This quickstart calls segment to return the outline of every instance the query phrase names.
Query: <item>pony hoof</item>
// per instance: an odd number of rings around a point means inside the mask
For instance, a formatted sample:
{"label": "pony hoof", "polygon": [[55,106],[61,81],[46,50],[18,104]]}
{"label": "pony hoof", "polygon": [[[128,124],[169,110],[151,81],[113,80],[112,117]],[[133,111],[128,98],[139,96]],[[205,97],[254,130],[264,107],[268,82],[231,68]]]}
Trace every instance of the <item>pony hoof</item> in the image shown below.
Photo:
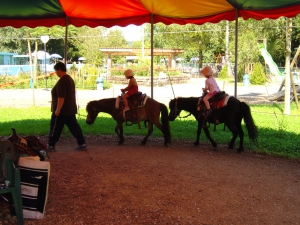
{"label": "pony hoof", "polygon": [[146,144],[146,140],[145,142],[144,140],[140,142],[141,145],[145,145]]}
{"label": "pony hoof", "polygon": [[237,151],[237,153],[241,153],[245,150],[243,149],[242,149],[238,148]]}

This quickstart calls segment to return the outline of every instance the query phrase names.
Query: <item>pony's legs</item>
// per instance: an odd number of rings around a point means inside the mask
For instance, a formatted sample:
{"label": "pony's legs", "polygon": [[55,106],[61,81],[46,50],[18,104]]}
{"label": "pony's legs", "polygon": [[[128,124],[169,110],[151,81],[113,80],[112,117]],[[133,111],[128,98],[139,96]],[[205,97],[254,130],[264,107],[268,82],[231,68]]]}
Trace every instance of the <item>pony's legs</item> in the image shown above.
{"label": "pony's legs", "polygon": [[[167,144],[171,144],[171,135],[169,122],[168,111],[167,107],[163,104],[160,103],[161,121],[161,123],[160,123],[158,118],[157,121],[156,119],[154,123],[156,127],[158,127],[160,129],[164,136],[164,145],[167,146],[169,145]],[[157,117],[159,118],[159,116]]]}
{"label": "pony's legs", "polygon": [[240,141],[239,148],[236,150],[239,152],[243,152],[244,150],[243,144],[244,138],[244,134],[241,124],[241,120],[240,122],[236,124],[236,127],[239,135]]}
{"label": "pony's legs", "polygon": [[[237,129],[234,123],[227,123],[226,125],[230,131],[231,131],[233,136],[232,137],[228,145],[229,150],[230,149],[233,149],[234,148],[234,144],[236,139],[238,135],[240,135],[240,144],[239,149],[244,147],[240,145],[242,144],[241,143],[243,143],[243,134],[240,133],[240,130],[238,133],[238,127]],[[241,137],[242,135],[242,138]],[[242,139],[242,142],[241,141]]]}
{"label": "pony's legs", "polygon": [[119,138],[119,139],[118,143],[121,144],[125,143],[124,142],[123,131],[123,124],[124,123],[121,122],[117,123],[117,124],[115,128],[115,131]]}
{"label": "pony's legs", "polygon": [[147,134],[141,142],[141,144],[144,144],[142,145],[146,144],[147,141],[150,135],[152,134],[153,130],[153,123],[149,121],[148,124],[148,133]]}
{"label": "pony's legs", "polygon": [[164,128],[162,124],[158,122],[154,123],[154,125],[163,133],[164,137],[164,145],[167,146],[168,146],[168,143],[169,145],[171,141],[170,140],[170,136],[169,138],[164,130]]}
{"label": "pony's legs", "polygon": [[[147,141],[149,137],[153,132],[153,124],[154,123],[150,122],[148,124],[148,132],[147,134],[142,141],[141,144],[146,144]],[[170,141],[166,139],[169,139],[167,138],[166,138],[164,130],[162,124],[158,123],[160,122],[155,122],[154,125],[163,133],[165,142],[164,141],[164,145],[168,146],[166,145],[168,145]]]}
{"label": "pony's legs", "polygon": [[213,147],[217,147],[217,143],[211,138],[210,133],[208,128],[203,128],[204,131],[206,136],[209,140]]}
{"label": "pony's legs", "polygon": [[[147,140],[152,133],[153,131],[153,125],[154,125],[163,133],[164,137],[164,145],[167,146],[170,142],[171,144],[171,136],[169,124],[168,112],[167,107],[163,104],[159,103],[159,106],[154,106],[151,108],[146,108],[147,112],[147,118],[149,122],[148,128],[148,132],[147,134],[142,141],[141,144],[146,144]],[[160,121],[159,119],[161,113],[161,124]]]}
{"label": "pony's legs", "polygon": [[194,143],[194,145],[199,145],[201,132],[202,127],[204,131],[206,136],[209,140],[213,147],[217,147],[217,143],[214,141],[210,135],[210,133],[207,127],[203,127],[203,124],[204,116],[201,116],[199,120],[198,121],[198,126],[196,140]]}
{"label": "pony's legs", "polygon": [[202,121],[201,123],[198,119],[198,125],[196,137],[196,142],[195,140],[194,145],[198,146],[200,142],[200,138],[202,127]]}

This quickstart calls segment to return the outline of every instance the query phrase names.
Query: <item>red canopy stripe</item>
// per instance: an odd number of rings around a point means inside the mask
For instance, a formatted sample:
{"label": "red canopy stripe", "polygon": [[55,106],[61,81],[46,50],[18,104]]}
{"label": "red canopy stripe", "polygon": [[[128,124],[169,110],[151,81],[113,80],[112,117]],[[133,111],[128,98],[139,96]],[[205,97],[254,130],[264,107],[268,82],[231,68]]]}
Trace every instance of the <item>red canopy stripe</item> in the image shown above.
{"label": "red canopy stripe", "polygon": [[274,9],[266,10],[239,10],[239,16],[246,20],[252,18],[257,20],[261,20],[267,18],[272,19],[276,19],[282,16],[284,16],[290,18],[291,18],[300,13],[300,5],[294,5],[292,6]]}
{"label": "red canopy stripe", "polygon": [[154,23],[162,22],[163,23],[167,25],[174,23],[181,25],[184,25],[189,23],[194,24],[203,24],[208,22],[213,23],[217,23],[221,21],[222,20],[234,21],[235,19],[235,10],[233,10],[233,11],[215,15],[199,18],[190,18],[186,19],[182,18],[172,18],[162,17],[158,15],[157,14],[154,18]]}
{"label": "red canopy stripe", "polygon": [[[187,1],[181,0],[168,1],[158,0],[58,0],[0,0],[0,27],[11,26],[18,28],[24,26],[32,27],[43,26],[50,27],[56,25],[64,26],[69,25],[73,25],[78,27],[86,25],[92,27],[100,26],[111,27],[117,25],[122,26],[126,26],[130,24],[140,25],[144,23],[150,23],[153,14],[154,23],[162,22],[166,24],[176,23],[181,25],[189,23],[198,24],[202,24],[207,22],[216,23],[222,20],[227,20],[231,21],[235,19],[236,7],[239,11],[238,16],[247,19],[251,18],[260,20],[264,18],[275,19],[282,16],[292,17],[300,13],[300,4],[299,0],[274,0],[270,1],[248,0],[189,0]],[[65,21],[68,16],[68,25]]]}

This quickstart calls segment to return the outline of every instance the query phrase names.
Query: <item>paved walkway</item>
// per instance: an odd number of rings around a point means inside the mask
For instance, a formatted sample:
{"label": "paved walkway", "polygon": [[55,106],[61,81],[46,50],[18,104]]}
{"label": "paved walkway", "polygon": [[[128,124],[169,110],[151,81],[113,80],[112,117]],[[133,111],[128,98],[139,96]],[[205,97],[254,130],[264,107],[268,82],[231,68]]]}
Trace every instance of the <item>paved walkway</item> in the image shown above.
{"label": "paved walkway", "polygon": [[[0,107],[26,107],[35,105],[38,106],[50,106],[51,96],[50,89],[47,90],[43,89],[0,89]],[[199,97],[202,93],[202,86],[204,88],[205,78],[191,78],[188,84],[180,84],[161,86],[162,87],[154,86],[153,89],[153,98],[158,101],[168,105],[169,101],[175,97]],[[268,102],[267,97],[279,91],[280,83],[273,83],[262,86],[254,86],[250,85],[249,87],[239,86],[237,88],[237,98],[246,102],[252,101],[252,103],[256,101],[261,102]],[[80,107],[84,108],[89,101],[98,99],[116,97],[121,94],[120,89],[125,87],[122,85],[115,85],[113,87],[107,90],[100,91],[96,90],[77,90],[77,101]],[[234,84],[221,81],[217,81],[221,89],[234,96]],[[151,87],[141,86],[140,85],[139,90],[147,95],[151,96]]]}

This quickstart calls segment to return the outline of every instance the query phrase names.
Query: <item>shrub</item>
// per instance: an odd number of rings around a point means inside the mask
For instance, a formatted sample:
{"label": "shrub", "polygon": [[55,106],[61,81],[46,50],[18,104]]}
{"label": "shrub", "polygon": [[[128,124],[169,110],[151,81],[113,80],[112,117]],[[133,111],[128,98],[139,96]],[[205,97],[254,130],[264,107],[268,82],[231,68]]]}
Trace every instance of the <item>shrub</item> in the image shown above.
{"label": "shrub", "polygon": [[112,84],[104,80],[104,90],[107,89],[111,88],[112,86]]}
{"label": "shrub", "polygon": [[[95,90],[96,88],[96,82],[97,76],[93,75],[88,75],[84,76],[84,81],[83,86],[84,84],[83,88],[88,89]],[[80,84],[77,85],[80,87]]]}
{"label": "shrub", "polygon": [[99,69],[97,67],[87,64],[86,64],[82,67],[81,71],[82,70],[81,72],[86,75],[99,75]]}
{"label": "shrub", "polygon": [[237,70],[238,74],[238,77],[237,75],[238,82],[242,82],[243,80],[243,76],[245,75],[245,71],[243,67],[244,66],[238,66],[238,72]]}
{"label": "shrub", "polygon": [[115,67],[111,68],[111,75],[114,76],[120,76],[124,74],[125,69],[123,67],[117,66],[119,67]]}
{"label": "shrub", "polygon": [[255,63],[253,67],[253,69],[252,73],[250,77],[250,83],[253,84],[262,85],[260,84],[265,84],[267,80],[266,77],[265,72],[264,74],[264,69],[261,63]]}
{"label": "shrub", "polygon": [[51,88],[55,85],[59,78],[55,75],[45,78],[41,77],[37,79],[36,80],[35,85],[34,83],[36,89],[37,88]]}
{"label": "shrub", "polygon": [[228,79],[229,78],[228,69],[228,65],[227,65],[223,66],[223,67],[219,74],[218,73],[218,78],[224,79]]}

